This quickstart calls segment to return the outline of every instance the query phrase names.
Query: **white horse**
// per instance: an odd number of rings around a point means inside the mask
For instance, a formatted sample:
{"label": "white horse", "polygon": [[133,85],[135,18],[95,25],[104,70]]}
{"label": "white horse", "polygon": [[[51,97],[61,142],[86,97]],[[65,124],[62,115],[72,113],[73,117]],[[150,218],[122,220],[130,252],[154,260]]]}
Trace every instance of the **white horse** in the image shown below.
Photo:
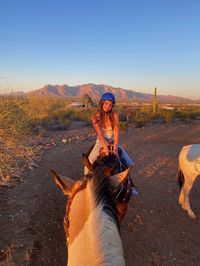
{"label": "white horse", "polygon": [[196,218],[196,217],[190,206],[189,199],[189,194],[195,180],[200,174],[200,144],[195,144],[191,145],[188,145],[183,147],[179,155],[179,164],[178,177],[178,181],[181,191],[180,190],[179,203],[183,209],[187,211],[189,216],[194,219]]}
{"label": "white horse", "polygon": [[64,219],[64,223],[68,246],[68,266],[89,266],[87,265],[97,266],[101,265],[106,266],[110,265],[121,266],[125,265],[123,250],[119,230],[118,216],[116,202],[113,196],[113,192],[129,177],[131,169],[130,168],[121,173],[113,175],[112,161],[114,157],[110,155],[110,163],[107,164],[108,158],[103,161],[103,159],[99,159],[94,163],[92,167],[88,166],[92,172],[91,176],[85,177],[77,181],[71,179],[57,174],[55,171],[51,170],[56,181],[65,195],[69,196],[69,198],[66,209],[66,216]]}

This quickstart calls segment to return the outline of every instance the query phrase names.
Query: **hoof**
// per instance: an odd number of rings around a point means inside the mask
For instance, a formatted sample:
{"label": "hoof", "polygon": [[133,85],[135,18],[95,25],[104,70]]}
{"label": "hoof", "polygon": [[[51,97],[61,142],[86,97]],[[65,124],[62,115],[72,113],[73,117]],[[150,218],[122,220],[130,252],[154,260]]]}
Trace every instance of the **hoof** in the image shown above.
{"label": "hoof", "polygon": [[196,219],[196,215],[192,212],[188,212],[189,217],[193,219]]}

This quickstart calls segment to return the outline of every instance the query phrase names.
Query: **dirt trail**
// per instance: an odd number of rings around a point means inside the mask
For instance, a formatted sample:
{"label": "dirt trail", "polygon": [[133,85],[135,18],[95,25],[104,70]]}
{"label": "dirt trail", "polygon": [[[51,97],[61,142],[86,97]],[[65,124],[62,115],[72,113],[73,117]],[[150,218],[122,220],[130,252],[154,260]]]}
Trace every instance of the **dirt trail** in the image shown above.
{"label": "dirt trail", "polygon": [[[139,196],[131,199],[127,214],[121,226],[121,233],[127,266],[160,265],[200,265],[200,207],[199,203],[200,187],[198,180],[191,192],[191,205],[197,216],[197,220],[190,219],[185,212],[181,210],[178,201],[179,190],[176,181],[176,175],[178,164],[178,155],[182,146],[191,143],[200,143],[200,122],[193,122],[189,124],[172,124],[154,125],[139,129],[131,129],[121,135],[121,142],[135,162],[134,171],[134,180],[140,191]],[[80,130],[75,129],[65,132],[53,132],[48,138],[49,143],[54,141],[55,145],[49,150],[45,151],[39,163],[39,167],[24,175],[21,183],[14,187],[0,187],[0,194],[1,199],[0,206],[0,265],[7,266],[15,265],[20,266],[46,265],[59,266],[66,265],[66,259],[65,238],[62,225],[66,200],[50,175],[49,169],[53,168],[63,174],[76,178],[82,175],[83,166],[81,162],[81,154],[87,150],[94,140],[90,128],[85,127]]]}

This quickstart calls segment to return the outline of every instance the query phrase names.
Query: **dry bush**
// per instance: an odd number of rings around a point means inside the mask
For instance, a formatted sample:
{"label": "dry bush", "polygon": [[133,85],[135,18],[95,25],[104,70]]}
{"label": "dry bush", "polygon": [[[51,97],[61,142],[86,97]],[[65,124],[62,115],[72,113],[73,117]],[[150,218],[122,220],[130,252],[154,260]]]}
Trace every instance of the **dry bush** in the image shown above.
{"label": "dry bush", "polygon": [[6,183],[14,176],[20,176],[21,170],[25,165],[30,166],[33,162],[35,154],[35,151],[30,144],[31,143],[30,118],[24,110],[20,108],[21,99],[10,97],[2,97],[0,100],[0,180],[0,184]]}
{"label": "dry bush", "polygon": [[41,149],[33,142],[37,139],[35,133],[39,134],[42,130],[42,126],[49,130],[54,125],[58,125],[63,129],[67,128],[73,120],[89,120],[92,112],[93,111],[85,109],[77,110],[68,108],[68,103],[65,99],[41,97],[42,98],[34,97],[0,97],[0,184],[6,184],[13,177],[20,176],[20,175],[24,169],[33,167]]}

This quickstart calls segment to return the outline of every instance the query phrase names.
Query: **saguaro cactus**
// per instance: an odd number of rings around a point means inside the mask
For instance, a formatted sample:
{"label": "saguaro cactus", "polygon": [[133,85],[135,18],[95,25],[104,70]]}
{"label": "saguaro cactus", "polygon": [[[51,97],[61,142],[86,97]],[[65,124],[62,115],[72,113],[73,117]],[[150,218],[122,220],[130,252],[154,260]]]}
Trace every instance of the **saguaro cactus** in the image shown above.
{"label": "saguaro cactus", "polygon": [[157,93],[157,89],[156,86],[154,92],[153,105],[153,110],[154,116],[156,114],[157,108],[157,98],[156,100]]}

